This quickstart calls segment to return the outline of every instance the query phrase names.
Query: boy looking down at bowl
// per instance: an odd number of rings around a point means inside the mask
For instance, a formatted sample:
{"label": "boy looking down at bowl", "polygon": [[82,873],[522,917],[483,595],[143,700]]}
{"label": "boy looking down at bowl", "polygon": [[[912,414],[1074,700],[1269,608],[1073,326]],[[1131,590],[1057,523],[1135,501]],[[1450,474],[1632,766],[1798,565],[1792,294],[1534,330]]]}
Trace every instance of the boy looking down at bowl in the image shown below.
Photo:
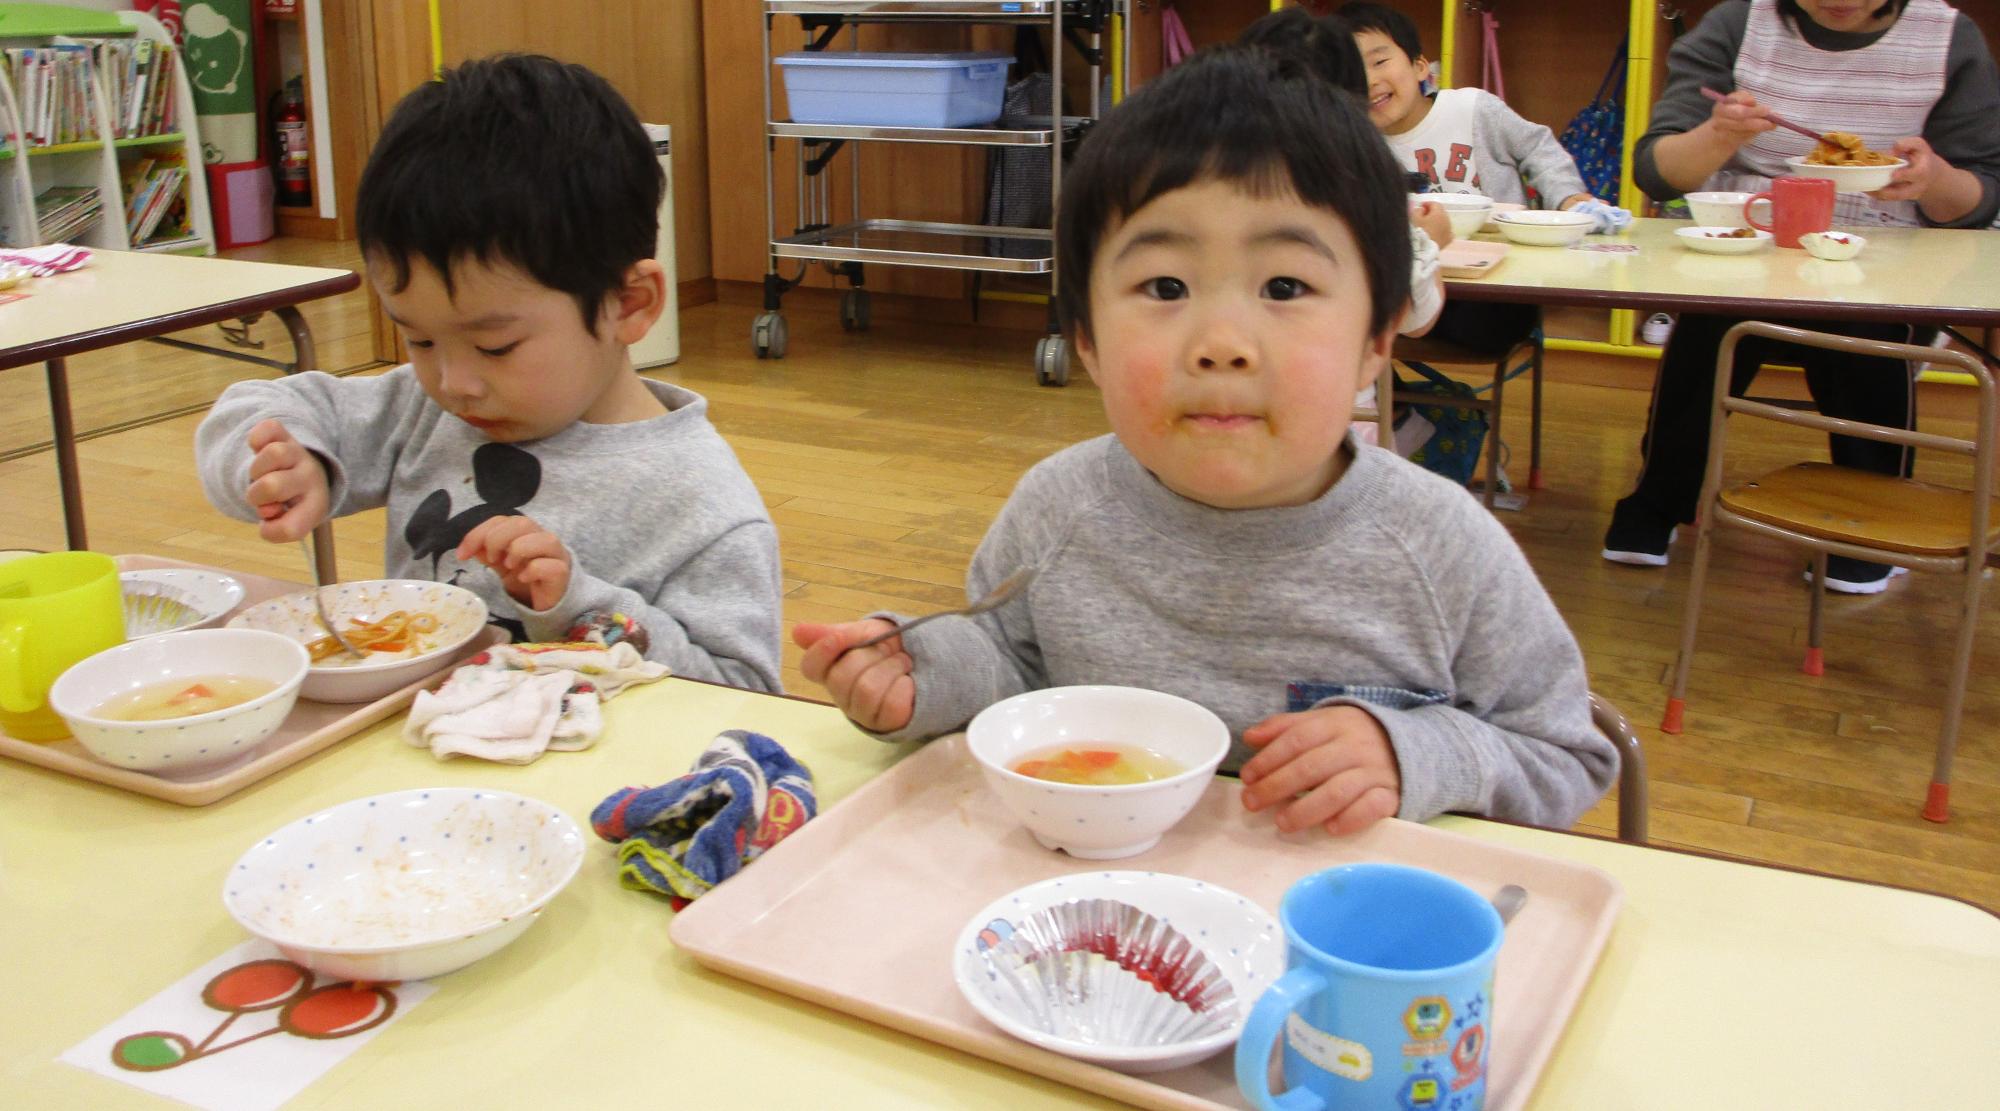
{"label": "boy looking down at bowl", "polygon": [[1101,391],[1112,432],[1046,458],[1023,477],[972,559],[967,592],[977,598],[1020,567],[1040,568],[1022,597],[981,617],[945,617],[871,647],[848,649],[895,626],[883,618],[794,628],[803,667],[856,723],[891,740],[928,738],[960,728],[985,706],[1029,689],[1082,684],[1136,686],[1180,695],[1214,710],[1235,735],[1225,769],[1241,769],[1247,806],[1274,811],[1279,829],[1350,832],[1391,814],[1419,820],[1453,809],[1566,827],[1613,782],[1618,756],[1591,723],[1579,647],[1509,535],[1464,489],[1349,435],[1353,398],[1388,354],[1409,287],[1408,218],[1402,177],[1358,104],[1270,55],[1238,47],[1207,51],[1148,85],[1095,128],[1065,179],[1057,237],[1065,333]]}
{"label": "boy looking down at bowl", "polygon": [[257,523],[265,540],[295,542],[331,516],[387,506],[386,566],[389,576],[448,581],[475,591],[517,640],[625,639],[679,675],[761,690],[779,688],[780,592],[776,532],[755,489],[694,392],[638,376],[627,353],[665,309],[667,277],[654,255],[664,178],[645,132],[624,100],[598,75],[545,57],[513,55],[469,62],[418,88],[397,105],[360,180],[356,223],[369,279],[409,348],[409,363],[379,376],[342,379],[316,373],[229,386],[197,432],[197,457],[207,497],[222,511]]}

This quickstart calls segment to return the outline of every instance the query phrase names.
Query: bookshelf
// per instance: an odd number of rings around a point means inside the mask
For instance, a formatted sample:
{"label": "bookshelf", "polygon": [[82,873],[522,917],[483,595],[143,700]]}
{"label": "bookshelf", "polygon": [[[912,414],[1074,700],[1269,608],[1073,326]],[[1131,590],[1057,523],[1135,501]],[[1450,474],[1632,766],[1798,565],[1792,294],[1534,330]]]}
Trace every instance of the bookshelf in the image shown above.
{"label": "bookshelf", "polygon": [[[11,56],[0,56],[0,243],[18,247],[65,240],[100,249],[213,254],[215,240],[191,90],[178,49],[172,50],[168,67],[154,66],[162,84],[158,97],[118,97],[129,82],[99,65],[98,43],[107,42],[132,55],[153,54],[172,48],[171,38],[153,17],[133,11],[107,12],[49,4],[0,3],[0,50],[43,49],[87,57],[86,78],[71,85],[66,103],[72,118],[86,122],[79,135],[52,135],[66,141],[46,143],[38,132],[46,113],[29,114],[52,87],[21,76]],[[95,191],[98,214],[86,230],[56,225],[86,209],[89,192]]]}

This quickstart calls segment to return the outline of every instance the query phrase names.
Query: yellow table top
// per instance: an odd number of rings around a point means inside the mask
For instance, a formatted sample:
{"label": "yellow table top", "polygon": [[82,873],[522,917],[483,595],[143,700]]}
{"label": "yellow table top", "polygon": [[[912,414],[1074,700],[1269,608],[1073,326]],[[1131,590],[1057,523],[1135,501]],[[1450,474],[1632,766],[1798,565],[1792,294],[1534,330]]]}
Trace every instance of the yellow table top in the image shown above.
{"label": "yellow table top", "polygon": [[[1588,991],[1538,1090],[1533,1107],[1903,1107],[1921,1095],[1943,1106],[1982,1106],[2000,1086],[2000,1057],[1983,1014],[2000,992],[2000,918],[1955,900],[1470,819],[1442,818],[1444,828],[1600,866],[1624,883],[1627,902]],[[778,738],[814,769],[823,801],[838,800],[903,754],[855,730],[832,708],[670,679],[625,693],[607,708],[607,737],[587,753],[552,753],[526,768],[433,757],[400,741],[398,718],[228,800],[194,811],[0,759],[0,947],[7,1005],[0,1013],[0,1107],[174,1107],[127,1086],[55,1062],[57,1055],[245,937],[219,902],[224,871],[258,837],[309,812],[350,798],[425,785],[478,785],[543,797],[580,821],[612,789],[676,776],[716,732],[750,727]],[[708,972],[670,946],[666,902],[616,885],[611,847],[592,839],[583,871],[524,936],[494,956],[437,981],[439,991],[304,1091],[287,1109],[407,1106],[608,1106],[619,1096],[688,1107],[1102,1107],[1099,1098]]]}
{"label": "yellow table top", "polygon": [[100,249],[84,269],[28,280],[5,293],[27,293],[27,298],[0,304],[0,369],[302,302],[354,288],[360,279],[351,271],[226,259]]}
{"label": "yellow table top", "polygon": [[[1509,244],[1508,257],[1485,278],[1448,281],[1448,296],[1456,299],[1677,311],[1705,311],[1750,316],[1870,319],[1983,327],[2000,326],[2000,236],[1987,231],[1920,228],[1879,228],[1860,231],[1868,243],[1857,258],[1842,262],[1819,260],[1800,249],[1769,248],[1747,255],[1725,256],[1700,253],[1683,245],[1673,232],[1693,225],[1683,220],[1639,219],[1619,236],[1587,236],[1580,247],[1626,244],[1639,248],[1636,253],[1614,254],[1591,250]],[[1490,232],[1476,238],[1502,242]]]}

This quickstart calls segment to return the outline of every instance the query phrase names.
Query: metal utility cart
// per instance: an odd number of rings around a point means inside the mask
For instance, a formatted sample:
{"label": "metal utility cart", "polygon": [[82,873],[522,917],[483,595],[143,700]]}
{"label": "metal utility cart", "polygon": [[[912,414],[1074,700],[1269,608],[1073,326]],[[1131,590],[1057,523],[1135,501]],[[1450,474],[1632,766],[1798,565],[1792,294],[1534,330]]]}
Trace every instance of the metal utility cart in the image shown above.
{"label": "metal utility cart", "polygon": [[[891,142],[991,147],[1048,147],[1050,154],[1050,214],[1053,222],[1066,145],[1074,143],[1102,113],[1106,64],[1129,57],[1127,0],[764,0],[765,144],[768,257],[763,313],[753,322],[752,341],[758,358],[782,358],[788,349],[782,297],[801,284],[815,262],[850,284],[841,299],[840,320],[846,331],[862,331],[870,325],[870,307],[864,266],[872,264],[1011,274],[1047,274],[1050,278],[1050,333],[1038,342],[1033,363],[1039,383],[1063,386],[1069,377],[1069,354],[1055,319],[1055,247],[1052,228],[1026,228],[862,218],[858,143]],[[857,50],[859,25],[915,22],[1047,26],[1051,32],[1049,56],[1054,109],[1042,127],[1022,129],[1004,127],[926,128],[792,122],[773,118],[772,30],[779,17],[796,17],[811,36],[806,51],[827,50],[844,29]],[[779,140],[796,140],[797,218],[793,234],[778,235],[775,198],[776,146]],[[1062,115],[1064,42],[1075,49],[1089,72],[1089,114]],[[852,181],[849,220],[835,223],[828,180],[836,158],[845,149]],[[782,271],[788,263],[797,267],[789,278]]]}

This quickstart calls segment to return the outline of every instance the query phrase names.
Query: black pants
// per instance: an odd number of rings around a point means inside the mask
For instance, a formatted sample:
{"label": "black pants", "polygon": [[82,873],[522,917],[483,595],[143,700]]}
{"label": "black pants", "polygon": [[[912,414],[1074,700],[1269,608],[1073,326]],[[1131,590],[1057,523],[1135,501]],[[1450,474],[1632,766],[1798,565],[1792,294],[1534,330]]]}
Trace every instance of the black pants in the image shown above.
{"label": "black pants", "polygon": [[1451,300],[1448,296],[1440,314],[1425,338],[1441,340],[1479,353],[1500,356],[1525,339],[1541,322],[1541,310],[1535,305]]}
{"label": "black pants", "polygon": [[[1715,365],[1723,335],[1742,318],[1689,314],[1681,316],[1660,362],[1646,435],[1640,447],[1645,460],[1633,498],[1672,522],[1687,523],[1694,520],[1707,457]],[[1748,337],[1738,344],[1731,379],[1731,396],[1742,396],[1764,363],[1803,365],[1809,392],[1823,415],[1905,428],[1914,427],[1915,393],[1911,366],[1903,361],[1781,343],[1761,337]],[[1891,475],[1910,475],[1914,452],[1902,446],[1837,435],[1828,437],[1835,464]],[[1813,320],[1775,320],[1778,324],[1860,338],[1919,344],[1930,342],[1936,331],[1904,325]]]}

